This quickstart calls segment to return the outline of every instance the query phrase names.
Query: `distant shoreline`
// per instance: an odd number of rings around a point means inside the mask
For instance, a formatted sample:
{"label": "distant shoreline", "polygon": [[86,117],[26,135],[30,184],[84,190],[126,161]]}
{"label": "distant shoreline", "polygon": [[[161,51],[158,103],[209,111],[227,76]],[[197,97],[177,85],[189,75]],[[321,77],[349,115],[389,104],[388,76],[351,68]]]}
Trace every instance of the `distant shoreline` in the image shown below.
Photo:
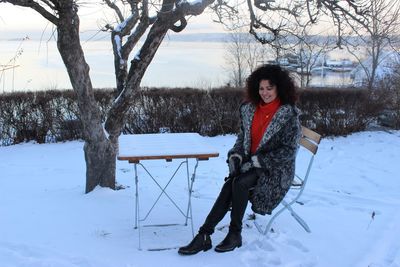
{"label": "distant shoreline", "polygon": [[[229,38],[229,33],[200,33],[178,34],[172,33],[166,35],[165,40],[181,42],[226,42]],[[29,37],[29,40],[36,41],[40,41],[47,42],[49,38],[47,36],[43,37],[36,32],[29,32],[20,37],[9,37],[3,38],[5,37],[0,38],[0,41],[22,41],[22,38]],[[81,35],[81,42],[92,41],[94,42],[99,41],[105,41],[109,40],[109,34],[103,33],[95,37],[97,38],[92,38],[92,35],[84,34]],[[55,42],[55,39],[50,40]],[[10,33],[6,35],[11,35]]]}
{"label": "distant shoreline", "polygon": [[[165,40],[180,42],[225,42],[229,41],[231,32],[218,32],[196,33],[177,33],[169,32],[165,38]],[[29,31],[22,34],[18,33],[2,33],[2,38],[0,38],[0,41],[20,41],[26,37],[33,41],[41,41],[46,42],[50,39],[55,42],[55,38],[50,38],[50,36],[42,36],[42,32],[33,31],[29,32]],[[99,34],[87,33],[85,32],[80,35],[82,42],[93,41],[108,41],[110,37],[109,33],[97,33]],[[335,36],[322,36],[335,41],[337,37]],[[22,37],[15,37],[19,35]],[[354,37],[347,37],[350,38],[356,38]]]}

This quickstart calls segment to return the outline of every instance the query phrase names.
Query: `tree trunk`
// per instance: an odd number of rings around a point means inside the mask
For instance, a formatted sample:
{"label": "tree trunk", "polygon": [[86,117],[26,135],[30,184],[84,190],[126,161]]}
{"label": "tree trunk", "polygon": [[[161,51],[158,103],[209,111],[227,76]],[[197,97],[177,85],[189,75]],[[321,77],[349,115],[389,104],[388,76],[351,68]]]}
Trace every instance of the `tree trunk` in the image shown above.
{"label": "tree trunk", "polygon": [[87,193],[91,191],[98,185],[102,187],[106,187],[110,188],[115,189],[115,180],[116,160],[116,156],[118,151],[117,147],[118,147],[117,139],[114,143],[110,140],[106,140],[93,143],[85,142],[84,149],[86,165],[86,188],[85,192]]}
{"label": "tree trunk", "polygon": [[116,160],[118,136],[113,136],[107,137],[103,128],[101,119],[99,106],[95,100],[92,86],[89,74],[89,67],[85,60],[79,37],[79,18],[77,14],[77,9],[72,2],[63,2],[63,6],[60,9],[59,15],[57,46],[67,70],[73,88],[77,96],[77,101],[81,120],[83,127],[82,131],[85,142],[84,149],[86,164],[86,193],[90,192],[98,185],[115,189],[115,176]]}

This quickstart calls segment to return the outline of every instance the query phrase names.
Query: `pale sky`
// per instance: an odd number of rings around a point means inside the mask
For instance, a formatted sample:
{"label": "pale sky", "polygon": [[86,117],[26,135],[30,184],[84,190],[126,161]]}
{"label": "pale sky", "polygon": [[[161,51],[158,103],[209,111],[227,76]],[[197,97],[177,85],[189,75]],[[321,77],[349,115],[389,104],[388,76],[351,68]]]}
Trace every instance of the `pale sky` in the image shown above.
{"label": "pale sky", "polygon": [[[0,39],[11,38],[19,38],[34,31],[40,35],[44,30],[47,34],[51,34],[53,25],[36,12],[28,8],[16,6],[6,3],[0,3]],[[92,31],[94,34],[108,18],[112,18],[112,16],[105,14],[103,6],[99,4],[93,4],[90,8],[86,7],[82,7],[79,9],[80,19],[80,26],[81,32],[85,32]],[[181,33],[216,32],[220,32],[224,31],[221,25],[212,22],[210,11],[207,11],[199,16],[190,18],[187,28]]]}
{"label": "pale sky", "polygon": [[[71,88],[68,76],[57,49],[55,42],[48,42],[55,27],[34,10],[8,4],[0,3],[0,52],[0,64],[17,65],[16,69],[0,72],[0,91],[27,90],[36,90],[60,88]],[[163,44],[163,48],[158,51],[154,61],[147,71],[142,84],[148,86],[191,86],[204,80],[219,87],[224,82],[222,66],[223,60],[221,44],[208,44],[213,47],[211,53],[201,45],[195,48],[195,43],[188,44],[184,42],[169,43],[167,37]],[[109,33],[96,34],[107,19],[109,22],[112,16],[104,14],[102,5],[94,5],[94,8],[83,8],[79,10],[81,39],[96,36],[91,41],[104,41],[102,42],[82,42],[86,59],[91,67],[91,77],[93,85],[97,88],[110,87],[115,86],[115,80],[113,68],[113,57],[109,42]],[[217,23],[213,23],[209,11],[199,16],[191,18],[186,29],[178,34],[223,32]],[[171,67],[171,62],[180,60],[179,69]],[[185,73],[183,77],[176,78],[176,73]],[[31,41],[20,41],[27,35]],[[189,50],[192,57],[184,56]],[[15,40],[11,43],[4,40]],[[22,51],[20,56],[18,51]]]}

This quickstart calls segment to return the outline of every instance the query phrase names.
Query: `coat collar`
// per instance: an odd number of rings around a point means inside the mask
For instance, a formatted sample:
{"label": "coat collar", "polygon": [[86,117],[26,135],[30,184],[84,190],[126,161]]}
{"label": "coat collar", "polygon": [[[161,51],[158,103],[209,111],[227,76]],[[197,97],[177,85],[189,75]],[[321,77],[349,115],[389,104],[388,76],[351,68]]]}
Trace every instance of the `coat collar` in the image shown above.
{"label": "coat collar", "polygon": [[[293,107],[288,104],[284,104],[278,109],[263,136],[256,150],[256,152],[272,138],[293,115],[297,113],[298,109]],[[247,124],[245,128],[246,134],[251,140],[251,128],[252,122],[256,108],[257,107],[253,105],[249,105],[249,119]],[[246,152],[250,154],[250,147],[246,147]]]}

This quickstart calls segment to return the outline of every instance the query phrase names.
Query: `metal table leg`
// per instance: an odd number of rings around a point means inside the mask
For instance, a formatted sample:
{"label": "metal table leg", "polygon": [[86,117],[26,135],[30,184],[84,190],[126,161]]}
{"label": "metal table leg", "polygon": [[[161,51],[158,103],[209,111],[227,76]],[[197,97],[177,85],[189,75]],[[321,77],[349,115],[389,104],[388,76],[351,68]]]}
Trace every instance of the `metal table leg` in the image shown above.
{"label": "metal table leg", "polygon": [[[135,178],[135,229],[138,229],[139,243],[139,250],[141,250],[141,222],[146,220],[160,199],[162,195],[165,195],[170,201],[185,218],[185,223],[186,227],[189,219],[191,220],[191,224],[192,236],[194,236],[194,230],[192,214],[191,198],[192,194],[193,186],[195,179],[196,172],[198,165],[199,160],[197,159],[192,175],[190,177],[189,169],[189,165],[188,158],[180,163],[164,187],[162,187],[144,165],[138,162],[134,162]],[[159,188],[161,191],[154,203],[147,213],[143,218],[140,218],[139,192],[139,187],[138,169],[137,171],[138,165],[142,167],[145,172],[146,172]],[[166,191],[166,189],[179,170],[183,164],[186,164],[186,171],[188,187],[188,202],[186,212],[183,212],[182,210],[176,203],[172,198]],[[145,226],[165,226],[178,225],[176,224],[161,224],[157,225],[142,225]]]}

